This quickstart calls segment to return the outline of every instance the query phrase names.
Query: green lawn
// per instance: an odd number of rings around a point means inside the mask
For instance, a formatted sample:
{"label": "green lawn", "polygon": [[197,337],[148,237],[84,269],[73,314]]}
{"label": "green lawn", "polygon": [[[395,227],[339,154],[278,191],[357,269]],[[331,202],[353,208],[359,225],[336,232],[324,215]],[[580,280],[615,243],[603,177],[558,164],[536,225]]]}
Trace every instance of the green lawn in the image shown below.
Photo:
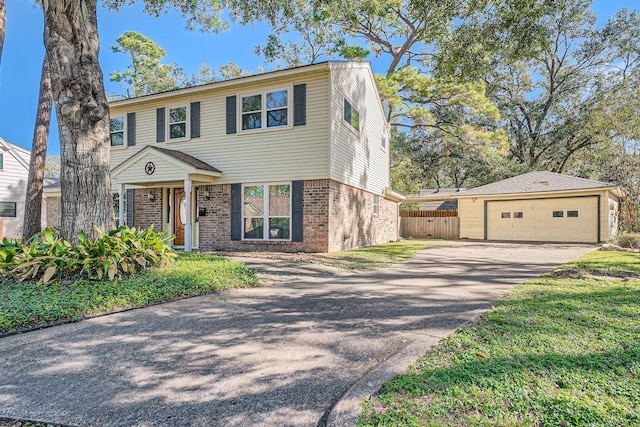
{"label": "green lawn", "polygon": [[79,320],[97,314],[144,306],[183,297],[198,295],[235,287],[258,286],[258,280],[254,273],[241,264],[218,257],[204,254],[187,254],[181,253],[175,262],[161,269],[152,269],[138,274],[133,277],[113,282],[80,280],[72,283],[58,283],[40,284],[13,282],[0,283],[0,333],[4,333],[61,322]]}
{"label": "green lawn", "polygon": [[333,252],[323,256],[320,262],[332,266],[354,271],[361,271],[374,270],[392,265],[409,259],[415,256],[419,250],[431,245],[441,244],[443,241],[431,240],[410,239],[397,242],[381,244],[342,252]]}
{"label": "green lawn", "polygon": [[[636,281],[554,278],[549,275],[528,282],[516,288],[475,324],[461,329],[427,352],[412,369],[383,385],[379,397],[365,402],[359,425],[420,426],[640,426],[640,284]],[[593,252],[564,267],[581,269],[586,273],[609,271],[616,276],[622,271],[640,271],[640,255],[617,252]]]}

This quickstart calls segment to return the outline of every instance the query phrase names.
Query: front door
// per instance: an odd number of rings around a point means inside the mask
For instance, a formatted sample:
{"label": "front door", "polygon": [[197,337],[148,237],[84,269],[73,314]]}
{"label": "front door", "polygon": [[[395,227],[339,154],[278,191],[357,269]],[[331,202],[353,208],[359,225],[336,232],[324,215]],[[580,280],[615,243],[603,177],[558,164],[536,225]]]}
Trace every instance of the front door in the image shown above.
{"label": "front door", "polygon": [[184,245],[184,227],[186,223],[186,194],[183,188],[179,189],[174,189],[174,204],[173,202],[174,209],[174,237],[175,235],[174,244],[177,245]]}

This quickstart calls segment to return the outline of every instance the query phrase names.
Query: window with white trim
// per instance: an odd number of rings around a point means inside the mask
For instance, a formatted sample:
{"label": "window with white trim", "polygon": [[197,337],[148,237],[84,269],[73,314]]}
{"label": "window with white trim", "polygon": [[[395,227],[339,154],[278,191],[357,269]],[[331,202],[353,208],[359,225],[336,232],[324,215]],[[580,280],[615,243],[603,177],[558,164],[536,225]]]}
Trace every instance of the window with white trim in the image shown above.
{"label": "window with white trim", "polygon": [[267,91],[251,94],[241,96],[240,109],[240,129],[244,131],[251,130],[288,126],[290,122],[289,113],[290,115],[288,89],[281,89],[279,90]]}
{"label": "window with white trim", "polygon": [[3,170],[4,166],[3,159],[3,153],[0,153],[0,170]]}
{"label": "window with white trim", "polygon": [[248,240],[290,240],[291,210],[291,183],[284,184],[269,184],[247,185],[243,186],[243,239]]}
{"label": "window with white trim", "polygon": [[345,97],[344,101],[343,120],[348,124],[356,131],[359,131],[359,112]]}
{"label": "window with white trim", "polygon": [[120,147],[125,145],[125,118],[126,117],[122,116],[110,118],[110,136],[111,146],[116,147]]}
{"label": "window with white trim", "polygon": [[188,122],[189,110],[186,105],[182,105],[168,108],[167,109],[168,120],[167,118],[168,134],[169,140],[182,139],[187,137],[188,133]]}
{"label": "window with white trim", "polygon": [[17,216],[16,207],[16,202],[0,202],[0,217],[5,217],[14,218]]}

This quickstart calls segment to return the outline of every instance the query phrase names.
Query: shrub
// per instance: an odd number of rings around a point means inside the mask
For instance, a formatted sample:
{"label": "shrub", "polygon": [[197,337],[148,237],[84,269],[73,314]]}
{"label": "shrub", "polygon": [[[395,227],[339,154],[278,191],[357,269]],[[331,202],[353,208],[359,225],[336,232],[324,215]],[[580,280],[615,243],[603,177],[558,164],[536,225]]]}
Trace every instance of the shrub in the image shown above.
{"label": "shrub", "polygon": [[44,284],[52,279],[60,279],[78,275],[93,280],[99,280],[106,276],[111,280],[147,267],[166,264],[175,258],[175,253],[166,243],[170,238],[163,233],[155,233],[152,226],[144,230],[123,226],[109,232],[96,229],[100,235],[94,240],[88,239],[84,233],[80,233],[78,246],[73,246],[48,228],[32,238],[25,244],[13,243],[5,239],[0,246],[0,276],[15,276],[22,281],[38,281]]}
{"label": "shrub", "polygon": [[620,233],[616,236],[615,243],[619,246],[625,248],[636,249],[640,249],[640,234],[636,233]]}

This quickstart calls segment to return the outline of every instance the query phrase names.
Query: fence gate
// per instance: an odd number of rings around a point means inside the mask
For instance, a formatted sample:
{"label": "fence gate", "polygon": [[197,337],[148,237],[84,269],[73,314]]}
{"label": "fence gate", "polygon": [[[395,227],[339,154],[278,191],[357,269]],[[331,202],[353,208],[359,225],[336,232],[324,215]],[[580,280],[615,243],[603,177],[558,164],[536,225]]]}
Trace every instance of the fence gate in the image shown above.
{"label": "fence gate", "polygon": [[400,233],[402,237],[454,240],[459,238],[459,219],[457,216],[457,211],[401,211],[400,228]]}

